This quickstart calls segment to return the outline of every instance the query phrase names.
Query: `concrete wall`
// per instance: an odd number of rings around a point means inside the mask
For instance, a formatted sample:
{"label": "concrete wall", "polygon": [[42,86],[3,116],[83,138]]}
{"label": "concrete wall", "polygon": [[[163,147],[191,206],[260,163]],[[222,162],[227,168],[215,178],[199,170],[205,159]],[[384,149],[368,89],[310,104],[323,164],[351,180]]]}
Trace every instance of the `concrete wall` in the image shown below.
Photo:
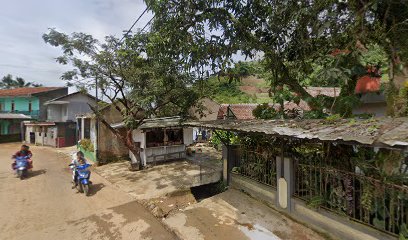
{"label": "concrete wall", "polygon": [[[390,235],[381,232],[369,227],[347,219],[345,218],[323,209],[312,209],[306,206],[304,202],[295,198],[291,198],[290,202],[291,202],[290,212],[284,211],[286,215],[290,216],[296,220],[316,230],[327,234],[336,239],[362,239],[366,240],[383,239],[396,239]],[[243,191],[272,207],[278,211],[283,211],[281,208],[277,207],[277,203],[278,193],[274,188],[267,186],[237,174],[231,174],[231,178],[230,187]]]}
{"label": "concrete wall", "polygon": [[140,142],[140,147],[142,148],[146,148],[145,133],[143,132],[141,132],[143,131],[139,129],[132,131],[132,137],[134,142]]}
{"label": "concrete wall", "polygon": [[55,126],[51,127],[49,127],[45,128],[44,137],[44,145],[55,147],[56,147],[56,139],[58,135],[58,128]]}
{"label": "concrete wall", "polygon": [[183,141],[185,146],[186,144],[186,146],[190,145],[194,142],[193,135],[193,128],[183,128]]}
{"label": "concrete wall", "polygon": [[45,121],[47,118],[47,109],[44,103],[50,100],[67,95],[68,93],[68,88],[61,88],[55,90],[43,93],[39,93],[34,95],[35,96],[37,96],[39,100],[39,109],[40,107],[39,114],[39,121]]}
{"label": "concrete wall", "polygon": [[[52,122],[64,122],[63,117],[63,109],[65,112],[65,117],[66,115],[66,106],[64,105],[50,104],[52,105],[47,105],[47,121]],[[66,117],[65,118],[66,120]]]}
{"label": "concrete wall", "polygon": [[76,116],[81,115],[87,114],[92,112],[91,107],[90,109],[89,104],[93,106],[96,104],[96,100],[84,94],[74,94],[61,99],[61,101],[66,101],[70,103],[64,104],[51,104],[53,103],[47,105],[47,121],[60,122],[72,121],[76,121]]}
{"label": "concrete wall", "polygon": [[[170,146],[163,146],[159,147],[145,148],[144,151],[146,159],[145,162],[149,163],[154,162],[154,156],[156,156],[156,161],[161,161],[172,160],[180,158],[180,157],[184,157],[185,147],[186,149],[185,145],[174,145]],[[158,156],[156,155],[170,154],[172,153],[176,153],[171,155],[169,155],[166,159],[165,156]],[[181,154],[177,154],[181,152],[183,153]]]}
{"label": "concrete wall", "polygon": [[34,132],[34,130],[32,126],[26,126],[25,139],[25,143],[30,143],[30,133],[33,132]]}
{"label": "concrete wall", "polygon": [[0,98],[0,102],[2,111],[11,111],[12,109],[12,102],[14,102],[15,110],[16,111],[29,111],[29,104],[31,101],[31,106],[33,111],[38,111],[39,109],[39,99],[36,97],[3,97],[5,98]]}

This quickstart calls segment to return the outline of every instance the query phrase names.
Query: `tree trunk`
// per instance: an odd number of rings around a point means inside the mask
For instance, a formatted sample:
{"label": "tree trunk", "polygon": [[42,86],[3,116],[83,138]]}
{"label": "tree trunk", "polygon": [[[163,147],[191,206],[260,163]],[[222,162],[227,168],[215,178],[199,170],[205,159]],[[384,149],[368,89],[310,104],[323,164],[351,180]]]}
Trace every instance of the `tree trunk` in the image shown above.
{"label": "tree trunk", "polygon": [[[137,145],[133,140],[133,129],[126,129],[126,136],[122,136],[124,135],[119,131],[111,126],[106,120],[98,116],[98,120],[117,137],[129,150],[135,157],[136,158],[136,162],[135,163],[132,159],[130,165],[129,170],[134,171],[140,170],[143,169],[143,164],[141,160],[140,153],[140,146]],[[89,105],[91,109],[92,110],[93,110],[95,114],[98,114],[93,106]]]}
{"label": "tree trunk", "polygon": [[133,171],[142,170],[144,166],[142,160],[140,156],[140,148],[133,140],[133,134],[132,136],[133,129],[127,129],[126,132],[126,144],[125,144],[129,149],[136,159],[136,161],[133,160],[135,159],[131,159],[129,170]]}

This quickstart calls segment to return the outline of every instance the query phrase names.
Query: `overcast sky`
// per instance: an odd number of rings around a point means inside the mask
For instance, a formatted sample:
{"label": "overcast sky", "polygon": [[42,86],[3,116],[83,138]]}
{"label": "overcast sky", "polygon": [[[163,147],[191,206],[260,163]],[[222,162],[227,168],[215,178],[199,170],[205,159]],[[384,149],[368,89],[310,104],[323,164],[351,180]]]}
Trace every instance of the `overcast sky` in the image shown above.
{"label": "overcast sky", "polygon": [[[62,86],[66,83],[59,78],[67,68],[56,63],[54,59],[60,54],[60,50],[44,43],[41,35],[46,32],[48,28],[55,28],[66,33],[77,32],[83,32],[91,34],[100,39],[107,35],[122,36],[123,30],[127,30],[144,10],[145,6],[143,0],[13,0],[0,0],[0,78],[7,74],[22,77],[26,80],[40,83],[46,86]],[[151,18],[152,14],[145,14],[134,28],[142,28]]]}

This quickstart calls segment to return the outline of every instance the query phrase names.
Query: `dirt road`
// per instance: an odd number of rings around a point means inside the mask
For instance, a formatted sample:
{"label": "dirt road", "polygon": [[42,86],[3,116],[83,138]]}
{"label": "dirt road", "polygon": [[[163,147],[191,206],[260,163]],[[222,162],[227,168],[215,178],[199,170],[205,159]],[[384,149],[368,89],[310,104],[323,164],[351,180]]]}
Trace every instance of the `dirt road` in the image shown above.
{"label": "dirt road", "polygon": [[96,239],[100,240],[107,239],[175,239],[174,235],[166,231],[159,221],[140,205],[134,201],[126,194],[117,189],[95,173],[90,176],[93,182],[89,198],[73,190],[70,185],[71,173],[68,167],[69,159],[52,148],[32,146],[34,168],[27,179],[21,180],[15,177],[10,169],[10,156],[19,148],[19,144],[0,144],[0,239],[39,239],[43,240],[52,239]]}

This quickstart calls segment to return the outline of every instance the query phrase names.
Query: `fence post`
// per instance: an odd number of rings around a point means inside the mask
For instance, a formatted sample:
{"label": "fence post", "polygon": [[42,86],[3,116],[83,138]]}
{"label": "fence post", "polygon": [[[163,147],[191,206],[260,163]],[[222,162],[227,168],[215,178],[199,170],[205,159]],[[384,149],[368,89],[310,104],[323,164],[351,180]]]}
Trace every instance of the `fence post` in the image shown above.
{"label": "fence post", "polygon": [[236,160],[239,156],[238,151],[239,145],[225,145],[223,147],[223,152],[226,151],[226,154],[223,153],[223,179],[229,186],[231,179],[231,173],[232,169],[236,166]]}
{"label": "fence post", "polygon": [[277,184],[277,201],[276,206],[277,206],[289,212],[292,210],[291,199],[293,191],[294,183],[293,179],[294,179],[293,159],[284,157],[286,158],[277,157],[276,160],[277,180],[276,178]]}

